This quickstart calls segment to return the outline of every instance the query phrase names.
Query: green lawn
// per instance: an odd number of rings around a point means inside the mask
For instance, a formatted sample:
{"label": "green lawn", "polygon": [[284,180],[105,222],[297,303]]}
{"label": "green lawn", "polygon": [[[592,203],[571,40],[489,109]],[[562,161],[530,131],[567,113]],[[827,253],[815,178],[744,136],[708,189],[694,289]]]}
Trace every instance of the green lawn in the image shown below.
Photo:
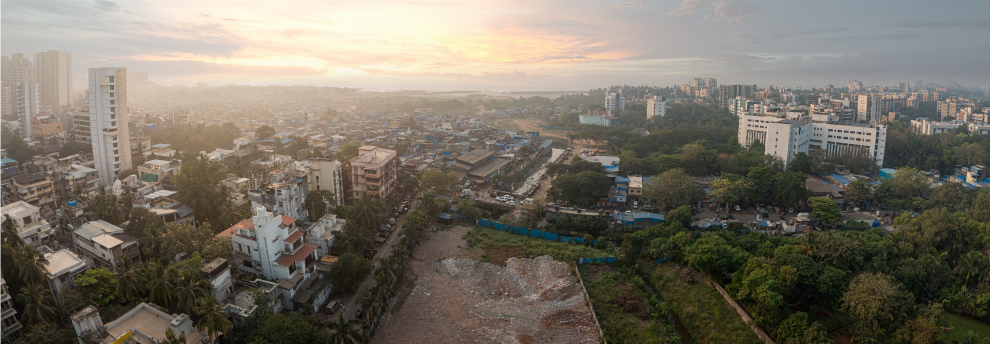
{"label": "green lawn", "polygon": [[947,312],[945,314],[950,323],[952,330],[948,333],[946,342],[950,342],[953,340],[963,341],[963,336],[968,331],[972,331],[978,333],[980,338],[990,338],[990,325],[958,315]]}
{"label": "green lawn", "polygon": [[615,257],[616,254],[584,245],[558,242],[518,235],[479,226],[475,226],[464,238],[470,247],[485,248],[492,246],[513,245],[519,247],[531,258],[544,255],[549,255],[558,260],[569,263],[577,258]]}
{"label": "green lawn", "polygon": [[666,303],[671,305],[674,313],[696,342],[701,343],[748,343],[757,344],[762,343],[736,312],[727,305],[719,293],[715,289],[707,287],[700,279],[693,284],[684,282],[677,278],[677,271],[672,263],[658,264],[643,260],[639,264],[639,272]]}

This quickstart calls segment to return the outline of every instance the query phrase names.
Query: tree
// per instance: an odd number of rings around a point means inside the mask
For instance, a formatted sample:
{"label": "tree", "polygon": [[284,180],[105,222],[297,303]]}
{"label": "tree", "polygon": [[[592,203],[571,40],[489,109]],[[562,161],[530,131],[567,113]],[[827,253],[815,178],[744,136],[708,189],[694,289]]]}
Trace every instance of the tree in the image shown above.
{"label": "tree", "polygon": [[217,304],[208,296],[200,300],[199,305],[195,310],[201,317],[195,326],[199,331],[207,333],[210,338],[214,338],[218,334],[222,334],[228,332],[231,328],[231,324],[230,320],[226,318],[224,308]]}
{"label": "tree", "polygon": [[644,198],[658,208],[663,210],[688,205],[698,197],[699,193],[692,180],[683,169],[675,168],[666,171],[657,176],[647,179],[643,186],[643,194]]}
{"label": "tree", "polygon": [[2,242],[3,246],[16,247],[24,244],[23,240],[20,237],[16,229],[17,225],[15,220],[8,214],[3,214],[2,229]]}
{"label": "tree", "polygon": [[23,306],[21,321],[29,326],[54,320],[56,316],[56,311],[51,302],[52,295],[50,291],[44,286],[40,284],[26,286],[21,288],[20,293],[16,295],[15,299]]}
{"label": "tree", "polygon": [[548,196],[556,201],[568,201],[581,206],[589,206],[596,203],[602,198],[607,197],[609,189],[614,183],[606,175],[589,171],[573,174],[568,174],[560,177],[552,181],[550,189],[548,191]]}
{"label": "tree", "polygon": [[733,258],[732,248],[726,242],[724,238],[714,233],[707,233],[695,242],[687,251],[687,261],[690,266],[700,271],[714,276],[717,274],[728,272],[733,264]]}
{"label": "tree", "polygon": [[665,220],[668,223],[678,223],[685,228],[690,228],[692,220],[692,215],[689,206],[683,205],[667,213]]}
{"label": "tree", "polygon": [[769,167],[761,164],[750,169],[746,177],[747,187],[749,191],[749,198],[755,202],[762,202],[771,196],[771,191],[773,190],[774,178],[770,171]]}
{"label": "tree", "polygon": [[826,197],[812,197],[807,200],[811,206],[811,216],[822,221],[827,225],[841,221],[842,217],[842,213],[837,203],[833,199]]}
{"label": "tree", "polygon": [[160,248],[160,256],[147,258],[169,261],[182,252],[189,255],[198,252],[205,261],[211,261],[216,258],[221,257],[234,262],[234,252],[230,237],[218,237],[210,225],[205,223],[197,227],[190,223],[182,222],[168,223],[163,230],[154,233],[154,238]]}
{"label": "tree", "polygon": [[144,277],[136,267],[134,267],[130,259],[127,255],[124,255],[118,268],[119,273],[116,276],[117,295],[122,296],[125,300],[130,301],[142,295],[145,289],[145,282]]}
{"label": "tree", "polygon": [[805,174],[811,173],[811,164],[809,158],[807,154],[802,152],[797,152],[794,156],[791,161],[788,165],[788,172],[795,172]]}
{"label": "tree", "polygon": [[113,273],[103,268],[89,270],[75,278],[75,283],[83,297],[96,303],[98,308],[102,308],[120,301],[117,297],[117,281]]}
{"label": "tree", "polygon": [[146,289],[151,301],[158,304],[170,304],[173,297],[173,291],[174,287],[173,280],[173,276],[178,272],[173,268],[165,265],[156,261],[150,261],[145,263],[142,269],[142,273],[147,283]]}
{"label": "tree", "polygon": [[13,261],[17,270],[17,275],[23,283],[30,285],[44,285],[47,283],[45,274],[49,263],[42,252],[36,248],[28,245],[17,246],[13,257]]}
{"label": "tree", "polygon": [[328,190],[313,190],[308,193],[305,201],[304,202],[304,207],[307,211],[310,222],[315,222],[322,218],[326,214],[333,210],[336,203],[334,193]]}
{"label": "tree", "polygon": [[913,168],[906,167],[898,169],[894,176],[882,180],[877,188],[878,197],[881,203],[894,210],[911,208],[922,200],[923,194],[928,193],[928,184],[926,178]]}
{"label": "tree", "polygon": [[967,207],[967,203],[964,194],[966,191],[962,183],[948,182],[931,189],[930,196],[928,202],[928,208],[946,208],[953,212],[958,211],[964,211]]}
{"label": "tree", "polygon": [[55,344],[74,343],[78,340],[73,328],[70,326],[58,326],[52,323],[46,322],[34,324],[27,333],[25,333],[23,343],[40,344]]}
{"label": "tree", "polygon": [[859,271],[864,265],[867,253],[867,249],[861,241],[844,232],[834,231],[827,231],[820,234],[813,232],[808,233],[808,235],[801,239],[801,243],[808,255],[823,265],[845,271]]}
{"label": "tree", "polygon": [[472,205],[468,204],[463,204],[459,209],[459,213],[464,217],[467,222],[473,223],[482,216],[481,212],[477,208]]}
{"label": "tree", "polygon": [[729,174],[724,174],[712,184],[712,197],[716,202],[725,203],[727,212],[731,203],[732,204],[740,201],[746,196],[747,190],[746,181],[737,175]]}
{"label": "tree", "polygon": [[126,216],[132,204],[127,204],[123,201],[115,194],[102,185],[100,185],[97,190],[95,195],[89,196],[83,196],[84,200],[87,205],[86,210],[95,212],[99,219],[103,220],[115,225],[120,225],[126,220]]}
{"label": "tree", "polygon": [[343,292],[352,290],[366,278],[370,274],[372,267],[372,263],[368,260],[353,253],[348,252],[339,256],[337,263],[332,267],[331,272],[335,282],[335,286],[340,288]]}
{"label": "tree", "polygon": [[209,282],[203,279],[199,271],[185,270],[181,270],[175,282],[174,295],[177,301],[177,305],[190,314],[196,308],[197,304],[201,297],[205,297],[209,296],[210,286]]}
{"label": "tree", "polygon": [[5,127],[4,128],[2,138],[2,145],[6,152],[8,157],[22,163],[28,161],[36,155],[40,154],[41,152],[29,146],[20,135],[14,134]]}
{"label": "tree", "polygon": [[905,343],[931,344],[942,343],[951,328],[950,324],[944,316],[942,308],[940,304],[931,304],[921,308],[917,317],[908,321],[898,329],[895,338],[898,342]]}
{"label": "tree", "polygon": [[186,344],[186,339],[185,332],[180,332],[177,336],[174,332],[171,327],[166,329],[165,336],[166,337],[162,344]]}
{"label": "tree", "polygon": [[424,173],[420,179],[420,185],[427,191],[433,191],[442,194],[451,194],[455,192],[459,182],[459,178],[452,173],[448,172],[447,173],[434,170],[429,170]]}
{"label": "tree", "polygon": [[361,145],[358,141],[351,141],[341,146],[337,152],[337,159],[343,162],[346,162],[355,157],[358,156]]}
{"label": "tree", "polygon": [[261,141],[269,138],[275,135],[276,132],[275,129],[267,125],[263,125],[255,131],[255,136],[257,141]]}
{"label": "tree", "polygon": [[850,284],[849,289],[844,296],[843,309],[850,315],[855,341],[867,343],[882,342],[891,336],[900,324],[909,318],[910,311],[913,306],[913,295],[905,290],[902,284],[888,275],[868,272],[855,278]]}
{"label": "tree", "polygon": [[201,135],[193,135],[183,143],[183,150],[187,155],[189,154],[198,155],[204,152],[209,153],[216,149],[216,145],[209,141]]}
{"label": "tree", "polygon": [[218,162],[212,162],[205,159],[191,159],[183,162],[181,168],[182,172],[175,176],[175,183],[178,200],[193,210],[193,215],[198,223],[208,222],[218,216],[222,205],[225,201],[217,186],[225,176],[223,165]]}
{"label": "tree", "polygon": [[845,200],[857,206],[871,199],[871,186],[865,178],[858,178],[847,185],[847,190],[844,195]]}
{"label": "tree", "polygon": [[806,313],[802,312],[795,312],[777,326],[773,333],[778,342],[800,344],[808,328],[808,317]]}
{"label": "tree", "polygon": [[967,214],[971,217],[982,222],[990,222],[990,191],[981,191],[975,198],[972,205],[967,210]]}
{"label": "tree", "polygon": [[956,147],[953,152],[956,158],[957,164],[964,166],[968,166],[981,165],[986,160],[987,148],[980,144],[974,142],[972,143],[968,143],[962,144]]}
{"label": "tree", "polygon": [[128,222],[124,229],[125,233],[140,239],[141,238],[146,236],[146,231],[152,227],[161,228],[165,226],[163,219],[146,208],[142,207],[135,207],[130,214]]}
{"label": "tree", "polygon": [[364,336],[359,329],[356,328],[360,323],[358,319],[345,320],[342,313],[341,313],[336,321],[332,321],[326,324],[328,328],[332,333],[330,339],[330,343],[349,344],[357,344],[367,342],[362,340]]}
{"label": "tree", "polygon": [[801,201],[805,200],[810,193],[806,187],[805,182],[807,178],[805,174],[797,172],[789,172],[780,173],[777,177],[777,180],[774,189],[774,201],[778,206],[785,207],[791,207],[795,206]]}

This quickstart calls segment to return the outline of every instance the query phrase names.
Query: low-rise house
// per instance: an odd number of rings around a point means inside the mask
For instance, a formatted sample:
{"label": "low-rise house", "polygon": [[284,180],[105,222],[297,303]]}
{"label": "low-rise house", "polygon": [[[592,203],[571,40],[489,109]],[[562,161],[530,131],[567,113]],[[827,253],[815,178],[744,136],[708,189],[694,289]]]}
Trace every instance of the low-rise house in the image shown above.
{"label": "low-rise house", "polygon": [[15,194],[17,199],[38,207],[43,212],[47,212],[54,211],[55,200],[54,187],[50,177],[47,173],[26,173],[14,176],[12,182],[11,189]]}
{"label": "low-rise house", "polygon": [[47,278],[49,287],[57,304],[64,301],[62,293],[63,288],[76,285],[74,281],[76,277],[90,269],[87,263],[77,255],[68,249],[63,249],[56,252],[52,252],[45,247],[44,257],[48,262],[45,273]]}
{"label": "low-rise house", "polygon": [[333,246],[335,242],[335,235],[341,232],[346,220],[337,218],[336,214],[327,214],[311,225],[306,231],[306,242],[317,246],[316,255],[320,257],[331,254]]}
{"label": "low-rise house", "polygon": [[176,155],[176,151],[170,147],[172,146],[168,144],[157,144],[152,146],[150,151],[146,151],[142,154],[146,157],[153,155],[159,158],[171,158]]}
{"label": "low-rise house", "polygon": [[167,176],[175,176],[179,169],[180,165],[179,161],[175,160],[170,161],[160,160],[157,159],[148,161],[138,167],[139,179],[148,182],[160,182]]}
{"label": "low-rise house", "polygon": [[86,222],[73,232],[73,238],[76,248],[76,253],[94,267],[114,270],[126,254],[133,263],[141,263],[141,258],[137,238],[125,233],[123,229],[119,227],[102,220]]}
{"label": "low-rise house", "polygon": [[86,307],[69,318],[75,330],[80,344],[100,343],[105,344],[130,343],[150,344],[165,342],[167,330],[171,330],[177,338],[183,334],[186,339],[186,344],[197,344],[216,343],[219,336],[212,338],[196,329],[190,317],[185,314],[168,314],[164,309],[150,303],[141,303],[117,319],[105,324],[100,316],[99,309],[91,305]]}
{"label": "low-rise house", "polygon": [[215,258],[214,260],[204,265],[201,269],[205,280],[209,281],[211,288],[211,292],[216,302],[221,303],[231,295],[233,291],[233,283],[229,265],[227,260],[223,258]]}
{"label": "low-rise house", "polygon": [[31,245],[36,247],[48,242],[54,231],[48,222],[41,216],[39,207],[35,206],[23,201],[19,201],[3,206],[0,210],[4,216],[9,216],[15,221],[17,233],[25,244]]}

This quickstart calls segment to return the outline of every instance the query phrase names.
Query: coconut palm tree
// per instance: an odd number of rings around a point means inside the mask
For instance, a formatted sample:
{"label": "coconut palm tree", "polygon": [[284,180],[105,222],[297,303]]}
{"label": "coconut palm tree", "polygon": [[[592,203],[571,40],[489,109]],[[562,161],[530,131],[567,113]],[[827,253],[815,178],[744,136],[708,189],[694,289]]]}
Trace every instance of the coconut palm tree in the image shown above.
{"label": "coconut palm tree", "polygon": [[18,234],[16,228],[16,221],[7,214],[2,215],[4,218],[2,224],[2,244],[12,247],[23,245],[24,243]]}
{"label": "coconut palm tree", "polygon": [[14,262],[18,269],[18,276],[25,284],[32,285],[34,284],[41,285],[45,284],[46,277],[45,276],[46,266],[48,265],[48,261],[44,256],[42,252],[36,248],[28,245],[20,245],[14,253]]}
{"label": "coconut palm tree", "polygon": [[137,268],[134,267],[130,259],[127,255],[124,255],[118,268],[119,273],[116,275],[117,283],[117,293],[123,296],[128,302],[135,298],[139,297],[144,290],[145,285],[145,281],[144,277]]}
{"label": "coconut palm tree", "polygon": [[173,328],[167,328],[165,334],[165,340],[160,344],[185,344],[186,342],[185,332],[181,332],[177,337],[172,329]]}
{"label": "coconut palm tree", "polygon": [[144,278],[147,283],[147,290],[151,301],[163,305],[169,304],[172,300],[172,296],[174,288],[173,277],[175,270],[156,261],[152,261],[147,263],[142,271]]}
{"label": "coconut palm tree", "polygon": [[24,304],[21,319],[26,324],[33,324],[50,321],[55,318],[56,312],[54,307],[50,305],[51,299],[51,292],[43,285],[37,284],[26,286],[21,288],[20,292],[16,297],[17,301]]}
{"label": "coconut palm tree", "polygon": [[196,271],[188,270],[184,270],[176,276],[174,294],[177,300],[178,306],[189,312],[193,311],[197,304],[199,298],[208,294],[210,289],[209,282],[204,279]]}
{"label": "coconut palm tree", "polygon": [[330,343],[337,344],[349,344],[366,343],[367,333],[361,329],[364,327],[358,319],[345,320],[342,311],[337,321],[331,321],[326,324],[328,329],[332,331]]}
{"label": "coconut palm tree", "polygon": [[226,317],[223,308],[208,298],[200,299],[199,305],[195,310],[201,317],[196,326],[199,331],[205,331],[211,339],[216,334],[223,334],[230,330],[231,326],[231,322]]}

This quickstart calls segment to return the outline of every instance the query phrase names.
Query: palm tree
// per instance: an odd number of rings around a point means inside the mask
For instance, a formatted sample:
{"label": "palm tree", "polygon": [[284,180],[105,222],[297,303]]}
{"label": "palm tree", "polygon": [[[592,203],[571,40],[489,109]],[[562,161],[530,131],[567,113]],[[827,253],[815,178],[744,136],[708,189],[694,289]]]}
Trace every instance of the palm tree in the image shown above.
{"label": "palm tree", "polygon": [[368,341],[364,339],[368,336],[360,329],[355,327],[355,325],[363,327],[358,319],[344,320],[343,313],[342,311],[337,321],[331,321],[326,325],[332,332],[330,343],[337,344],[350,344],[365,343]]}
{"label": "palm tree", "polygon": [[185,344],[186,342],[185,332],[181,332],[177,338],[174,332],[171,327],[166,329],[165,336],[165,340],[160,344]]}
{"label": "palm tree", "polygon": [[51,297],[50,291],[41,284],[25,286],[21,288],[20,293],[16,297],[17,301],[24,304],[21,320],[27,324],[35,324],[41,322],[46,322],[55,318],[55,308],[50,305]]}
{"label": "palm tree", "polygon": [[174,285],[172,282],[175,270],[156,261],[146,263],[142,273],[147,284],[147,290],[151,301],[162,305],[166,305],[171,302]]}
{"label": "palm tree", "polygon": [[130,259],[127,255],[124,255],[118,268],[119,273],[117,275],[117,293],[123,296],[128,301],[138,297],[144,289],[145,285],[145,281],[144,277],[137,268],[134,267]]}
{"label": "palm tree", "polygon": [[17,227],[16,222],[9,214],[3,214],[4,218],[2,224],[2,244],[12,247],[23,245],[24,243],[17,232],[16,227]]}
{"label": "palm tree", "polygon": [[209,298],[201,299],[196,311],[201,317],[197,324],[197,329],[202,332],[204,329],[210,338],[214,338],[214,334],[223,334],[230,330],[231,326],[231,322],[226,318],[225,313],[222,307]]}
{"label": "palm tree", "polygon": [[27,245],[20,245],[14,255],[14,262],[18,269],[18,276],[25,284],[32,285],[32,284],[43,285],[46,279],[45,274],[46,268],[49,262],[37,248]]}
{"label": "palm tree", "polygon": [[955,270],[961,274],[965,273],[967,275],[963,286],[968,286],[968,279],[973,275],[980,275],[987,265],[987,258],[977,251],[972,251],[962,256]]}
{"label": "palm tree", "polygon": [[207,295],[210,289],[209,283],[193,270],[183,270],[177,277],[175,284],[175,296],[178,302],[178,306],[190,313],[195,307],[200,297]]}

